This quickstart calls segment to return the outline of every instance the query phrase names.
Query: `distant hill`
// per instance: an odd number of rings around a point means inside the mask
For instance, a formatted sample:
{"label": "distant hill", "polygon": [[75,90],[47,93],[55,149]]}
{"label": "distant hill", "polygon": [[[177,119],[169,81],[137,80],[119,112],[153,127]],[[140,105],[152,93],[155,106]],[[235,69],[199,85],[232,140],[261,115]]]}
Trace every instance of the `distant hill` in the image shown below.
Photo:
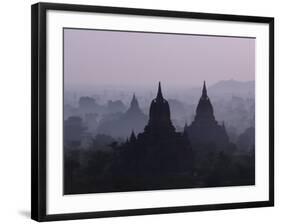
{"label": "distant hill", "polygon": [[253,98],[255,95],[255,82],[253,81],[248,81],[244,82],[233,80],[223,80],[225,81],[221,81],[209,87],[209,90],[210,96],[217,97],[227,97],[238,96],[243,98],[247,98],[249,97]]}
{"label": "distant hill", "polygon": [[253,81],[248,81],[244,82],[233,80],[223,80],[209,87],[209,91],[214,93],[215,92],[235,93],[237,92],[250,93],[254,93],[255,86],[255,82]]}
{"label": "distant hill", "polygon": [[[209,86],[207,81],[207,85],[208,95],[212,98],[231,98],[232,96],[236,96],[244,98],[249,98],[249,97],[253,98],[255,93],[255,81],[245,81],[245,82],[234,80],[223,80]],[[198,87],[190,89],[189,89],[186,96],[195,97],[196,100],[201,94],[202,88],[202,87]]]}

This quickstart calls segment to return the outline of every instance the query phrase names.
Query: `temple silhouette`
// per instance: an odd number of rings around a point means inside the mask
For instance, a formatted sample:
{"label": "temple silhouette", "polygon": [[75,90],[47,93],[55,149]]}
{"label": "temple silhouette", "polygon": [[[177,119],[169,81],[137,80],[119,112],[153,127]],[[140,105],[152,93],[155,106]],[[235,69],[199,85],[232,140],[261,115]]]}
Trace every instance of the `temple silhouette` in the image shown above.
{"label": "temple silhouette", "polygon": [[214,113],[213,107],[211,103],[210,99],[207,94],[207,90],[205,80],[204,82],[202,92],[198,105],[197,105],[195,118],[186,131],[188,132],[190,141],[192,145],[198,149],[205,148],[206,144],[213,144],[218,149],[224,149],[229,144],[229,140],[224,124],[219,125],[215,118]]}
{"label": "temple silhouette", "polygon": [[[236,149],[236,145],[230,142],[223,122],[221,125],[216,121],[212,104],[207,92],[206,84],[204,80],[202,94],[197,105],[195,118],[190,125],[185,124],[182,132],[177,131],[172,122],[170,107],[168,102],[163,95],[160,81],[156,97],[151,101],[148,120],[139,107],[135,93],[131,101],[130,107],[116,123],[120,131],[126,131],[127,139],[121,143],[115,141],[108,145],[112,150],[108,151],[104,150],[95,151],[91,149],[87,151],[81,150],[71,151],[65,154],[64,194],[87,193],[116,192],[127,191],[206,187],[254,185],[255,181],[255,163],[254,148],[252,147],[248,154],[239,154]],[[84,159],[85,163],[81,163]]]}
{"label": "temple silhouette", "polygon": [[160,81],[156,98],[152,100],[150,107],[148,124],[144,128],[143,132],[136,135],[133,130],[130,137],[125,145],[121,146],[121,149],[128,159],[123,161],[122,170],[128,170],[123,168],[128,164],[134,164],[136,167],[130,167],[130,172],[134,171],[139,175],[145,176],[154,175],[167,175],[168,173],[183,172],[192,172],[192,150],[188,138],[187,133],[176,132],[170,117],[170,110],[168,102],[163,96]]}

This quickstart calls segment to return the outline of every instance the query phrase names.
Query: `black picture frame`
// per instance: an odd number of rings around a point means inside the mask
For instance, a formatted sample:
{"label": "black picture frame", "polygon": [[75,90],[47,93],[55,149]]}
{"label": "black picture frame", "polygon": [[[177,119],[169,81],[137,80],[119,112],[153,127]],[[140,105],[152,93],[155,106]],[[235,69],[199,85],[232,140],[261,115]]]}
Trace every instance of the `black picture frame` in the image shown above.
{"label": "black picture frame", "polygon": [[[274,18],[268,17],[263,17],[201,13],[144,9],[111,7],[81,5],[44,3],[32,4],[31,23],[32,27],[31,34],[32,47],[31,49],[32,101],[32,112],[31,116],[32,124],[32,149],[31,158],[32,162],[31,167],[31,218],[37,221],[49,221],[108,217],[154,214],[200,211],[259,207],[274,206]],[[249,22],[269,24],[269,120],[269,201],[264,201],[204,205],[188,206],[167,207],[106,211],[47,215],[46,210],[46,131],[47,126],[46,113],[46,43],[46,12],[49,10],[59,10],[81,12],[95,12],[117,14],[166,17],[184,18],[244,22]]]}

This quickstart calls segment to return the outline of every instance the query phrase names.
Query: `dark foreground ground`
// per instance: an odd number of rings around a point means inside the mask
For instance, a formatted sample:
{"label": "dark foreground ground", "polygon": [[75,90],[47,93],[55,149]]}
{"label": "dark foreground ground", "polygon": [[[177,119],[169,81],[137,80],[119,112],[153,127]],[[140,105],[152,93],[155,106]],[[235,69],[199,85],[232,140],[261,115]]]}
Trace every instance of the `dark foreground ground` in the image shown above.
{"label": "dark foreground ground", "polygon": [[229,186],[242,186],[255,184],[255,158],[253,153],[233,155],[222,152],[210,153],[203,155],[198,155],[193,159],[193,163],[190,169],[184,172],[169,172],[169,171],[146,168],[144,164],[140,167],[132,167],[128,161],[120,161],[117,155],[109,151],[104,152],[100,151],[90,152],[92,151],[83,151],[73,150],[65,153],[64,160],[64,194],[73,194],[96,193],[133,191],[174,189],[191,188],[218,187]]}

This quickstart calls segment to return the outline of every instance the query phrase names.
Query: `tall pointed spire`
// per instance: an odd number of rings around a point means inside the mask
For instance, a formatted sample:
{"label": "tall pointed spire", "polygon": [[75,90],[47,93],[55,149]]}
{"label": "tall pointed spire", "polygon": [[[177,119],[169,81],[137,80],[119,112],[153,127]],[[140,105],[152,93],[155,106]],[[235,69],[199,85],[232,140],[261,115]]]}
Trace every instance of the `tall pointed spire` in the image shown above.
{"label": "tall pointed spire", "polygon": [[207,96],[207,92],[205,80],[204,82],[202,92],[202,97],[206,98]]}
{"label": "tall pointed spire", "polygon": [[135,95],[135,94],[134,92],[133,97],[131,101],[131,107],[133,108],[134,107],[139,108],[139,105],[137,99]]}
{"label": "tall pointed spire", "polygon": [[152,100],[150,107],[149,114],[149,121],[146,127],[145,126],[145,131],[158,133],[167,132],[172,132],[176,131],[172,123],[170,115],[170,109],[168,101],[163,97],[161,87],[161,83],[159,82],[158,86],[158,90],[156,98]]}
{"label": "tall pointed spire", "polygon": [[210,100],[207,94],[206,82],[204,80],[202,91],[202,96],[201,96],[198,104],[196,109],[196,113],[195,120],[200,120],[204,122],[202,123],[206,123],[206,120],[211,121],[215,121],[214,113],[212,105]]}
{"label": "tall pointed spire", "polygon": [[134,115],[142,113],[141,109],[140,109],[138,101],[136,96],[135,95],[134,93],[131,101],[130,106],[126,113],[128,114],[126,115]]}
{"label": "tall pointed spire", "polygon": [[155,99],[163,99],[163,97],[161,89],[161,83],[160,81],[158,87],[157,98]]}

